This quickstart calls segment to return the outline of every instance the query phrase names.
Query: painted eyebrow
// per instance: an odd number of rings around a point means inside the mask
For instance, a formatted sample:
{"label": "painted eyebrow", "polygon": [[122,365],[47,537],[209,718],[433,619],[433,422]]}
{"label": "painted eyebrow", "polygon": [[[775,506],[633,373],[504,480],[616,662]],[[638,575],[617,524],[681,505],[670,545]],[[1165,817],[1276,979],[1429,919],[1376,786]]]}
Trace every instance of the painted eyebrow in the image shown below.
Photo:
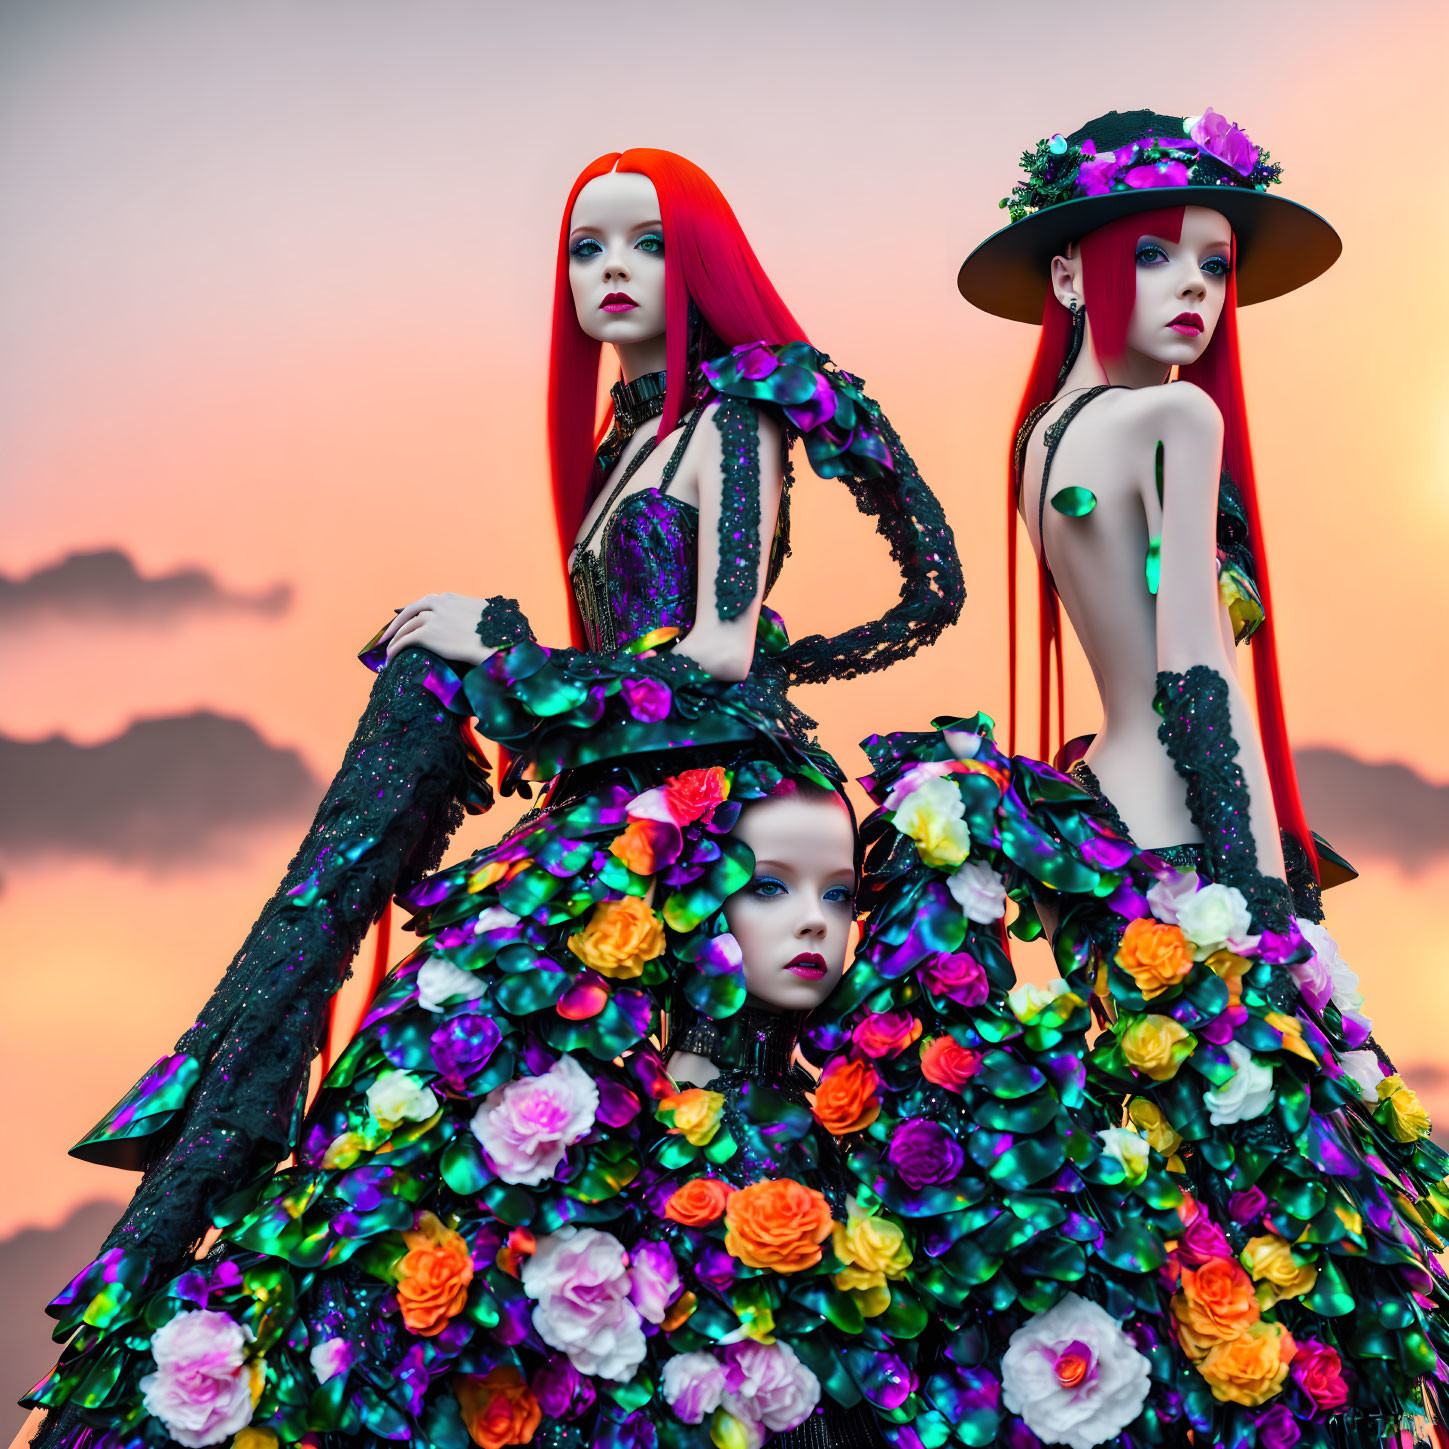
{"label": "painted eyebrow", "polygon": [[[662,221],[656,220],[636,225],[631,229],[631,233],[636,235],[652,231],[663,231]],[[596,235],[607,228],[585,225],[573,229],[570,233],[570,240],[586,235]]]}

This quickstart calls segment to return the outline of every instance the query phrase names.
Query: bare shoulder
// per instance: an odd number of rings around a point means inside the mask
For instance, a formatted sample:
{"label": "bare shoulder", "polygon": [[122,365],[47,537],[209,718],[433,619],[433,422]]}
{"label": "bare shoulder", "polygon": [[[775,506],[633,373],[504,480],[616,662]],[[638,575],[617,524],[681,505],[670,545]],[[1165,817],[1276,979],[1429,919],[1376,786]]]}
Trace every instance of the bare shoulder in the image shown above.
{"label": "bare shoulder", "polygon": [[1123,425],[1140,428],[1200,432],[1211,435],[1222,433],[1223,421],[1217,402],[1196,383],[1181,381],[1169,385],[1123,390],[1118,407]]}

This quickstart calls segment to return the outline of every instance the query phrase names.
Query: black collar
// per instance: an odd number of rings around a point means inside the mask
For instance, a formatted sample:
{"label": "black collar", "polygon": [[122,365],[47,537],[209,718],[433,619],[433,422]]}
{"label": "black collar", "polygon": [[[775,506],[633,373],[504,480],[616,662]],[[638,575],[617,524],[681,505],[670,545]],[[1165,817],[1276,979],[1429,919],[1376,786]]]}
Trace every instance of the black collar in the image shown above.
{"label": "black collar", "polygon": [[614,413],[614,429],[621,440],[629,438],[643,422],[663,415],[667,374],[663,370],[642,375],[631,382],[619,381],[611,389]]}

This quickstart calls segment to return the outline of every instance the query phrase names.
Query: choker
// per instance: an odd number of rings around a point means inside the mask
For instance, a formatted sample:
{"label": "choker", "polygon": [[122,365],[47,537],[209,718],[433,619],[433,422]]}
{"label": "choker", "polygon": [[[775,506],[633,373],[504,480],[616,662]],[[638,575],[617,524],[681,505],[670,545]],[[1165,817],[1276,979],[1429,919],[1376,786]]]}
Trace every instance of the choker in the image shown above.
{"label": "choker", "polygon": [[631,382],[617,382],[611,389],[614,414],[614,430],[621,440],[629,438],[643,422],[663,415],[667,374],[663,370],[642,375]]}
{"label": "choker", "polygon": [[741,1072],[751,1076],[787,1077],[792,1069],[792,1057],[799,1040],[803,1018],[801,1013],[769,1011],[747,1004],[732,1016],[717,1020],[688,1011],[689,1020],[680,1024],[681,1029],[671,1034],[668,1051],[688,1051],[708,1059],[723,1072]]}

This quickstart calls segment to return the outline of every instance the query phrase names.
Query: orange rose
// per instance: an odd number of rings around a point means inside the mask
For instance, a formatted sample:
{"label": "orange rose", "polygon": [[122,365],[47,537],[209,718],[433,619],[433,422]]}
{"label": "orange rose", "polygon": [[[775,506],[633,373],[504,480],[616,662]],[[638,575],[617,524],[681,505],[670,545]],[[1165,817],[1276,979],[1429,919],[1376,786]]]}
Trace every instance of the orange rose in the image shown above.
{"label": "orange rose", "polygon": [[734,1190],[729,1184],[719,1179],[703,1177],[690,1180],[674,1191],[665,1206],[664,1216],[690,1227],[701,1227],[715,1222],[723,1215]]}
{"label": "orange rose", "polygon": [[1260,1318],[1260,1309],[1250,1278],[1237,1262],[1225,1257],[1213,1257],[1196,1269],[1184,1267],[1181,1273],[1183,1290],[1173,1297],[1170,1304],[1181,1345],[1191,1359],[1200,1360],[1215,1346],[1237,1338]]}
{"label": "orange rose", "polygon": [[949,1035],[943,1035],[931,1039],[921,1047],[921,1074],[931,1082],[958,1093],[962,1092],[966,1083],[979,1072],[981,1065],[981,1053],[961,1045]]}
{"label": "orange rose", "polygon": [[649,906],[638,896],[625,896],[622,900],[600,902],[595,907],[587,924],[568,938],[568,948],[585,964],[606,977],[631,978],[641,975],[645,963],[661,955],[665,947],[664,927]]}
{"label": "orange rose", "polygon": [[1145,999],[1152,999],[1183,979],[1191,972],[1194,962],[1193,949],[1178,926],[1159,923],[1149,918],[1139,918],[1129,922],[1116,954],[1115,960],[1132,978]]}
{"label": "orange rose", "polygon": [[821,1243],[830,1236],[833,1227],[830,1209],[822,1194],[788,1178],[759,1182],[732,1194],[726,1209],[726,1250],[747,1266],[785,1273],[802,1271],[819,1263],[822,1257]]}
{"label": "orange rose", "polygon": [[708,814],[727,797],[729,785],[728,777],[723,767],[713,767],[687,770],[665,782],[663,787],[666,804],[674,820],[681,825],[693,822]]}
{"label": "orange rose", "polygon": [[482,1449],[497,1449],[531,1442],[541,1420],[540,1405],[516,1368],[505,1366],[493,1369],[486,1377],[464,1375],[454,1379],[454,1391],[459,1403],[461,1416],[471,1438]]}
{"label": "orange rose", "polygon": [[401,1234],[408,1251],[395,1266],[396,1291],[404,1323],[413,1334],[430,1337],[441,1333],[451,1318],[461,1312],[467,1300],[467,1288],[474,1273],[468,1244],[460,1234],[446,1227],[431,1211],[418,1212],[413,1229]]}
{"label": "orange rose", "polygon": [[1280,1323],[1257,1322],[1231,1341],[1215,1346],[1197,1367],[1217,1400],[1252,1407],[1261,1405],[1281,1391],[1289,1372],[1289,1366],[1297,1351],[1293,1337]]}
{"label": "orange rose", "polygon": [[880,1080],[871,1066],[864,1061],[835,1059],[825,1070],[814,1093],[807,1093],[816,1120],[833,1135],[840,1136],[867,1128],[876,1118],[881,1110]]}
{"label": "orange rose", "polygon": [[630,820],[624,832],[615,839],[610,847],[610,853],[620,859],[627,868],[636,874],[646,876],[654,874],[666,860],[665,846],[672,841],[676,854],[679,846],[679,837],[673,828],[657,821],[644,819]]}

